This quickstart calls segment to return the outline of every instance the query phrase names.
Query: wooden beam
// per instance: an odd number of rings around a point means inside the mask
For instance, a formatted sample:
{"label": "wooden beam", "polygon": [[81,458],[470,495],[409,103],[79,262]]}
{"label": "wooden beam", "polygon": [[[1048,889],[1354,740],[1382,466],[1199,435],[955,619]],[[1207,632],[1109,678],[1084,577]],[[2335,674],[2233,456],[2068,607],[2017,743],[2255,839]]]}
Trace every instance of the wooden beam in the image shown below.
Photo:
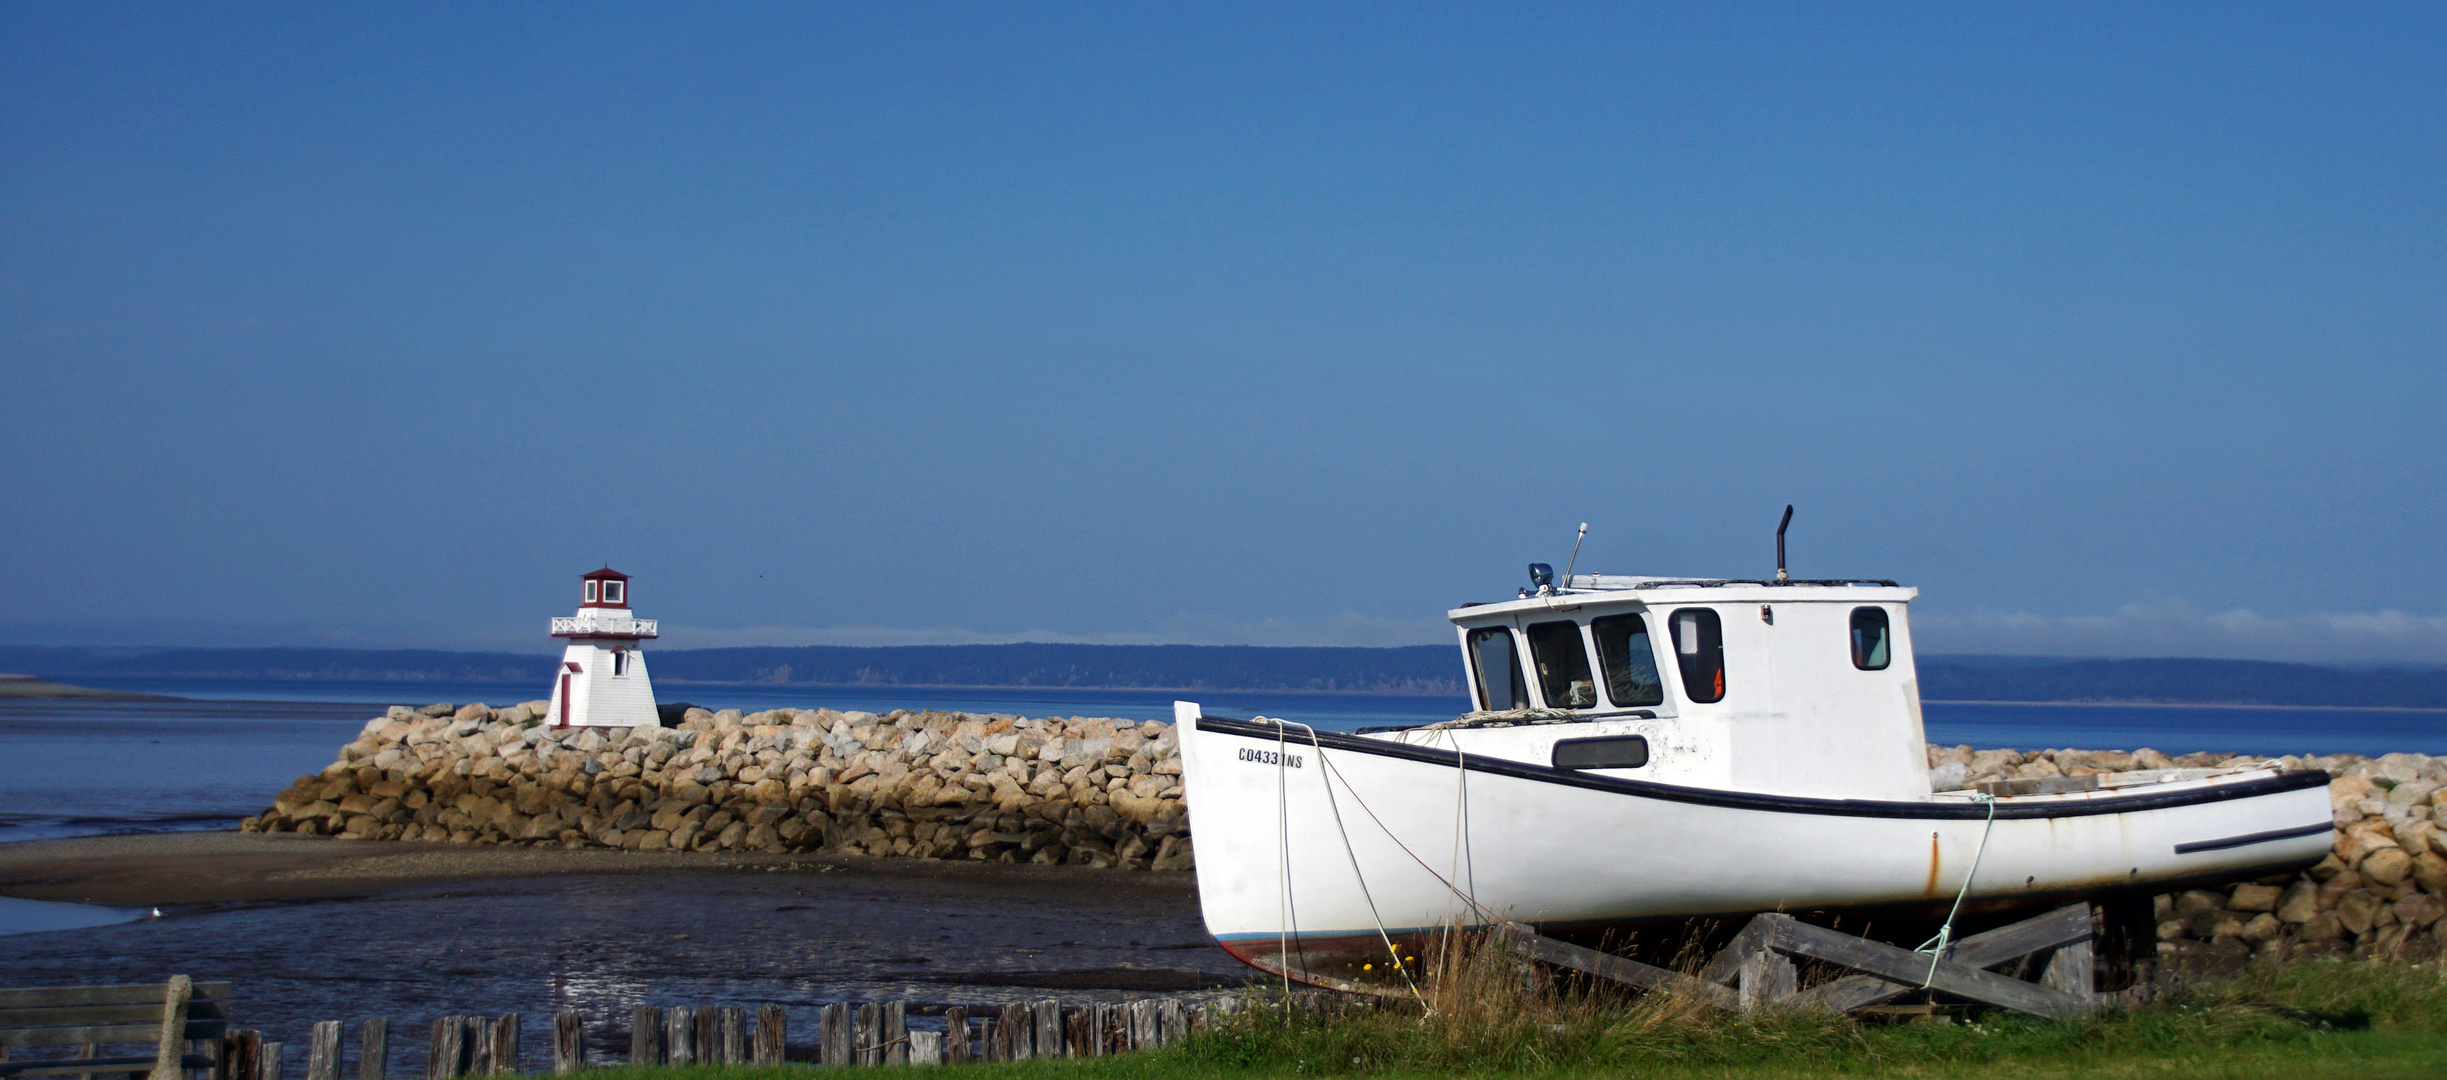
{"label": "wooden beam", "polygon": [[1842,934],[1806,924],[1788,916],[1771,914],[1758,917],[1773,921],[1775,936],[1770,946],[1780,952],[1827,962],[1915,985],[1925,980],[1930,989],[1988,1004],[2052,1018],[2067,1018],[2087,1011],[2086,1004],[2065,994],[1975,968],[1883,943]]}
{"label": "wooden beam", "polygon": [[1741,966],[1750,956],[1766,950],[1766,942],[1773,935],[1770,927],[1754,916],[1737,935],[1696,973],[1696,977],[1707,982],[1727,986],[1734,982]]}
{"label": "wooden beam", "polygon": [[1524,925],[1506,922],[1498,927],[1508,949],[1522,957],[1647,989],[1663,989],[1685,994],[1729,1011],[1739,1008],[1735,993],[1722,986],[1673,971],[1537,935]]}
{"label": "wooden beam", "polygon": [[[2030,954],[2090,940],[2093,928],[2088,904],[2067,905],[2037,917],[1962,939],[1949,950],[1947,960],[1970,968],[1990,968]],[[1796,1007],[1817,1007],[1843,1013],[1878,1005],[1918,989],[1923,976],[1899,981],[1866,974],[1848,975],[1801,992],[1791,1002]]]}

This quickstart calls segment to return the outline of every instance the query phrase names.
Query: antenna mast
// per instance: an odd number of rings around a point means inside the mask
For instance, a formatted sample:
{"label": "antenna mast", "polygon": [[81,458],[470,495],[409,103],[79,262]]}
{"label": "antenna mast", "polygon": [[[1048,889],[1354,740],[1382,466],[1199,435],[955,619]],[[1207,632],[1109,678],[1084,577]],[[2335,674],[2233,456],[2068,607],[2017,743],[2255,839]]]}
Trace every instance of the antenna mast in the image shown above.
{"label": "antenna mast", "polygon": [[1586,534],[1589,523],[1583,522],[1579,524],[1574,547],[1570,558],[1567,563],[1567,569],[1562,581],[1563,587],[1570,588],[1571,569],[1576,565],[1577,553]]}
{"label": "antenna mast", "polygon": [[1794,507],[1789,503],[1784,511],[1776,535],[1776,560],[1777,564],[1776,581],[1781,584],[1789,582],[1789,575],[1786,568],[1786,555],[1785,534],[1793,515]]}

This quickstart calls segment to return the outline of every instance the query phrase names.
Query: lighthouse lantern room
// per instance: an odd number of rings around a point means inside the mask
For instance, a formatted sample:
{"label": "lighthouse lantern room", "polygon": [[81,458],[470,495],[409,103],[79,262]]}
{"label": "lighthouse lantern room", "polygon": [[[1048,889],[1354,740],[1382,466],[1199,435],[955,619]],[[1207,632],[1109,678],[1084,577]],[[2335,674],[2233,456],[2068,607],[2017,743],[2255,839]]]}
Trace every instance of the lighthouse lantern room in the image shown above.
{"label": "lighthouse lantern room", "polygon": [[551,635],[569,640],[555,680],[549,714],[553,726],[658,726],[660,721],[639,642],[657,637],[657,621],[636,619],[629,605],[628,576],[606,567],[583,576],[580,608],[574,616],[551,619]]}

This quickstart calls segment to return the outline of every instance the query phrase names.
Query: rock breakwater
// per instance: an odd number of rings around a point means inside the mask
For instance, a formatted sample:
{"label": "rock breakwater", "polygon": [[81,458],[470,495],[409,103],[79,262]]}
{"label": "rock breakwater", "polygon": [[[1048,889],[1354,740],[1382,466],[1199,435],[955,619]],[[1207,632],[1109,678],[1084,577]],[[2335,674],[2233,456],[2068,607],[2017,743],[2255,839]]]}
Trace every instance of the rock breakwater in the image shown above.
{"label": "rock breakwater", "polygon": [[[689,711],[677,728],[558,729],[542,724],[543,701],[495,709],[485,705],[397,707],[371,721],[322,773],[302,777],[242,829],[373,839],[661,850],[779,852],[828,850],[864,855],[1170,870],[1192,869],[1195,860],[1172,724],[1096,718],[1043,718],[902,710],[881,715],[823,709]],[[2329,857],[2307,871],[2154,897],[2160,951],[2213,966],[2310,953],[2398,954],[2447,950],[2447,759],[2417,754],[2267,758],[2221,754],[2164,755],[2153,751],[2018,750],[1928,746],[1932,786],[1942,791],[2010,781],[2026,784],[2146,770],[2235,768],[2261,763],[2326,771],[2337,836]]]}
{"label": "rock breakwater", "polygon": [[2034,752],[1929,746],[1932,786],[1942,791],[2007,781],[2042,781],[2144,770],[2235,768],[2267,763],[2283,768],[2326,770],[2336,834],[2331,854],[2309,870],[2153,897],[2160,953],[2203,970],[2238,968],[2251,959],[2352,952],[2386,956],[2434,954],[2447,948],[2447,759],[2411,753],[2270,758],[2219,754],[2166,755],[2147,748],[2133,752],[2064,750]]}
{"label": "rock breakwater", "polygon": [[397,707],[371,721],[321,774],[301,777],[241,829],[373,839],[665,850],[769,852],[832,850],[855,854],[1167,870],[1190,869],[1193,857],[1182,800],[1177,742],[1168,723],[906,711],[880,715],[824,709],[713,712],[691,708],[677,728],[558,728],[540,723],[546,702],[495,709],[486,705]]}

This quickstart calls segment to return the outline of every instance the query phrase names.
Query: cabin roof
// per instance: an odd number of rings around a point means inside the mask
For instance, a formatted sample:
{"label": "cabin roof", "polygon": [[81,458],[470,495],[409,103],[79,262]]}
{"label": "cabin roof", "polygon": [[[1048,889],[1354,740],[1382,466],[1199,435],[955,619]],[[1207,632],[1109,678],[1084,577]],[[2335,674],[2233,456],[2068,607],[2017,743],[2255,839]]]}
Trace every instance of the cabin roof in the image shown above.
{"label": "cabin roof", "polygon": [[1575,575],[1550,594],[1464,605],[1448,611],[1448,618],[1456,623],[1526,613],[1574,611],[1587,608],[1620,608],[1725,603],[1905,603],[1917,596],[1917,589],[1882,579],[1826,579],[1777,582],[1769,580],[1607,575]]}

